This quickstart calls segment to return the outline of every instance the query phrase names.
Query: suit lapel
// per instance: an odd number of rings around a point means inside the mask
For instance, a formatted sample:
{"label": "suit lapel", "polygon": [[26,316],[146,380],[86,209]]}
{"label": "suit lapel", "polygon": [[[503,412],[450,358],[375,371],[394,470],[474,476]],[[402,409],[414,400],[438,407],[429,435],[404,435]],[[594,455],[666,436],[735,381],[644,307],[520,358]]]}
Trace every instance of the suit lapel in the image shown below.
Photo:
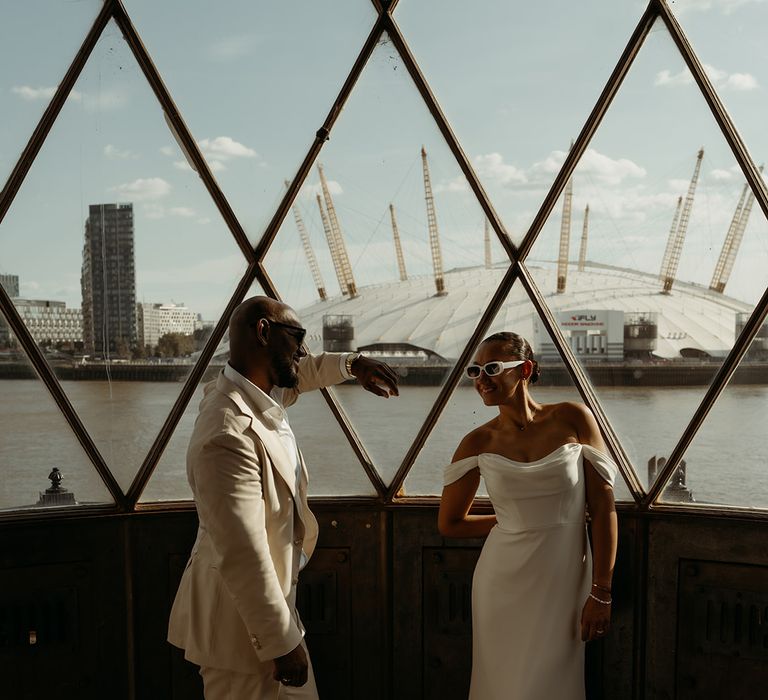
{"label": "suit lapel", "polygon": [[292,461],[276,432],[265,425],[262,412],[255,410],[243,396],[235,384],[230,381],[221,373],[217,381],[217,389],[226,395],[236,404],[243,414],[251,418],[251,427],[263,444],[271,460],[274,467],[288,486],[295,500],[297,491],[295,464],[295,457]]}

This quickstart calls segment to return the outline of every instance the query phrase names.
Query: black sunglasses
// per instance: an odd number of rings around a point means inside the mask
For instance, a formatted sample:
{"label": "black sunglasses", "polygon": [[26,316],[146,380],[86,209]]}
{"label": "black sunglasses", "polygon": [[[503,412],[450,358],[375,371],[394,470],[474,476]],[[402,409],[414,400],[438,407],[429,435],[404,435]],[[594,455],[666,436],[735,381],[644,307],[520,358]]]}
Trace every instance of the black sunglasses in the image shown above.
{"label": "black sunglasses", "polygon": [[265,319],[272,325],[283,328],[293,337],[297,340],[300,346],[303,342],[307,332],[307,331],[304,327],[288,324],[287,324],[269,319]]}

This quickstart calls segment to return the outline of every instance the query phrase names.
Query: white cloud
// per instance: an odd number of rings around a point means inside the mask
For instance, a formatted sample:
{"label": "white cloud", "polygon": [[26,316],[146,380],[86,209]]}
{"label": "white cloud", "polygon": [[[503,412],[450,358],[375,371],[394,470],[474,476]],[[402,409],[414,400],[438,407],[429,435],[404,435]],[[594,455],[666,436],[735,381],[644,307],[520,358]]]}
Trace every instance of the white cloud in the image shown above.
{"label": "white cloud", "polygon": [[646,170],[632,161],[624,158],[613,159],[589,147],[578,164],[578,172],[590,175],[594,177],[603,184],[614,185],[618,184],[627,178],[645,178]]}
{"label": "white cloud", "polygon": [[750,91],[756,89],[758,86],[757,80],[752,75],[743,73],[733,73],[727,79],[725,85],[728,89],[739,91]]}
{"label": "white cloud", "polygon": [[[27,101],[42,100],[50,100],[55,94],[57,87],[36,87],[26,86],[15,86],[11,88],[12,92]],[[68,96],[68,100],[79,101],[82,99],[82,94],[76,90],[72,90]]]}
{"label": "white cloud", "polygon": [[175,153],[174,149],[172,147],[168,146],[164,146],[160,148],[160,152],[164,155],[169,157],[174,155]]}
{"label": "white cloud", "polygon": [[201,217],[196,220],[196,223],[203,225],[208,225],[211,221],[211,219],[207,217]]}
{"label": "white cloud", "polygon": [[715,169],[710,172],[710,176],[717,181],[728,181],[733,179],[733,173],[729,170],[719,169]]}
{"label": "white cloud", "polygon": [[506,185],[523,184],[527,182],[527,177],[523,171],[512,165],[505,163],[501,154],[496,152],[488,154],[479,155],[474,158],[474,165],[481,178],[485,178],[496,182],[502,185]]}
{"label": "white cloud", "polygon": [[[322,190],[321,185],[318,181],[317,183],[305,183],[301,190],[301,196],[304,198],[314,200],[318,194],[322,196]],[[332,180],[328,180],[327,183],[329,192],[332,196],[344,194],[344,190],[338,181]]]}
{"label": "white cloud", "polygon": [[438,183],[434,189],[435,193],[449,192],[450,193],[460,193],[469,192],[470,190],[467,180],[462,176],[457,176],[457,177],[445,183]]}
{"label": "white cloud", "polygon": [[197,214],[193,209],[186,207],[173,207],[169,209],[169,213],[174,216],[185,218],[194,218]]}
{"label": "white cloud", "polygon": [[[629,178],[645,178],[646,170],[629,159],[623,158],[615,159],[603,154],[592,148],[588,148],[577,165],[576,174],[585,175],[603,185],[617,185]],[[543,179],[551,183],[551,177],[561,169],[567,155],[566,151],[555,150],[551,152],[547,158],[534,164],[529,172],[529,180],[541,181]]]}
{"label": "white cloud", "polygon": [[121,150],[111,144],[107,144],[103,150],[105,157],[112,159],[136,159],[138,156],[129,150]]}
{"label": "white cloud", "polygon": [[[717,87],[725,90],[742,91],[750,91],[759,88],[757,80],[750,73],[730,73],[704,63],[704,69],[711,82]],[[654,83],[656,86],[671,87],[694,84],[694,77],[686,66],[679,72],[673,74],[670,70],[666,69],[657,73]]]}
{"label": "white cloud", "polygon": [[721,14],[730,15],[743,5],[752,4],[762,4],[766,0],[675,0],[672,6],[673,11],[678,15],[687,12],[708,12],[712,10],[720,10]]}
{"label": "white cloud", "polygon": [[110,188],[110,191],[115,192],[119,198],[128,201],[144,201],[161,199],[169,194],[171,190],[171,186],[168,182],[161,178],[139,178],[130,183],[126,183]]}
{"label": "white cloud", "polygon": [[256,151],[238,142],[227,136],[220,136],[213,139],[204,139],[198,142],[199,147],[207,158],[211,158],[220,161],[225,161],[235,158],[254,158],[258,156]]}
{"label": "white cloud", "polygon": [[[178,161],[174,161],[173,166],[179,170],[186,171],[194,172],[193,168],[190,165],[186,160],[180,160]],[[226,170],[226,166],[219,161],[212,160],[208,162],[209,167],[212,172],[217,172],[221,171]]]}

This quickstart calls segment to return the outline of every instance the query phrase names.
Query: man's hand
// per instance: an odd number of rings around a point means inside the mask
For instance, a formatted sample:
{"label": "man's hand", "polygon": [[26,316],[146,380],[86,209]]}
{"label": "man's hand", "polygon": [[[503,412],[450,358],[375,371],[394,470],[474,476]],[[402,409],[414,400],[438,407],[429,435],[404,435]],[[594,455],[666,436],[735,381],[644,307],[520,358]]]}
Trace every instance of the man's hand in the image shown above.
{"label": "man's hand", "polygon": [[298,687],[305,685],[308,679],[308,662],[306,654],[300,643],[294,650],[284,655],[273,660],[274,667],[273,678],[284,685]]}
{"label": "man's hand", "polygon": [[397,387],[398,377],[394,370],[386,364],[361,355],[351,364],[351,374],[355,376],[360,385],[368,391],[382,397],[399,396],[399,392]]}

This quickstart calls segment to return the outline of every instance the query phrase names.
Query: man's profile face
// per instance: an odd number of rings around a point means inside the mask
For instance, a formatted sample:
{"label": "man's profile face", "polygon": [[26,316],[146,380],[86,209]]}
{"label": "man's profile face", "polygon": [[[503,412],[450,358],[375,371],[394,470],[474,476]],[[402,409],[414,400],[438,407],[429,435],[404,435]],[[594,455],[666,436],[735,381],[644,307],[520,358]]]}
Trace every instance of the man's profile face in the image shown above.
{"label": "man's profile face", "polygon": [[283,388],[294,388],[298,383],[298,368],[299,360],[306,355],[302,343],[305,333],[295,314],[291,311],[278,320],[270,322],[270,341],[273,351],[272,359],[276,385]]}

